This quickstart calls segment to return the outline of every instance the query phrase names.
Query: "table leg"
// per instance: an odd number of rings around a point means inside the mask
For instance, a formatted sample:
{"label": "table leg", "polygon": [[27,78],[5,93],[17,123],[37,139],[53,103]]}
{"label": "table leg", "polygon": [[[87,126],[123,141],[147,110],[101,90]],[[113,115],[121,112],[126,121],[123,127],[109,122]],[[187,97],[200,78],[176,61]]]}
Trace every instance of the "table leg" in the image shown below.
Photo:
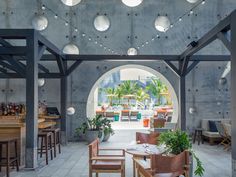
{"label": "table leg", "polygon": [[10,148],[9,141],[6,145],[6,156],[7,154],[6,161],[7,166],[6,169],[6,173],[7,177],[9,177],[10,171]]}
{"label": "table leg", "polygon": [[194,132],[193,143],[195,143],[196,137],[196,131]]}
{"label": "table leg", "polygon": [[133,177],[136,177],[136,164],[133,156]]}

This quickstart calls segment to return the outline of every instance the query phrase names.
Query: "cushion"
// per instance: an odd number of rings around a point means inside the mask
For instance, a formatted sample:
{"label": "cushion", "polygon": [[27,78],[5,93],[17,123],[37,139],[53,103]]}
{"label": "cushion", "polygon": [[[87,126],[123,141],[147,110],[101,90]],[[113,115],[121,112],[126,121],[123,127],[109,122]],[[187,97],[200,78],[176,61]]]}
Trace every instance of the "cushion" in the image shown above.
{"label": "cushion", "polygon": [[203,131],[203,135],[206,137],[213,138],[221,138],[220,134],[217,132]]}
{"label": "cushion", "polygon": [[208,121],[211,121],[209,120],[214,121],[221,121],[223,123],[229,123],[230,121],[230,119],[202,119],[201,122],[201,128],[203,128],[203,130],[208,131],[209,131],[209,125]]}
{"label": "cushion", "polygon": [[210,132],[218,132],[215,122],[221,122],[219,121],[213,121],[209,120],[208,122],[209,124],[209,128]]}

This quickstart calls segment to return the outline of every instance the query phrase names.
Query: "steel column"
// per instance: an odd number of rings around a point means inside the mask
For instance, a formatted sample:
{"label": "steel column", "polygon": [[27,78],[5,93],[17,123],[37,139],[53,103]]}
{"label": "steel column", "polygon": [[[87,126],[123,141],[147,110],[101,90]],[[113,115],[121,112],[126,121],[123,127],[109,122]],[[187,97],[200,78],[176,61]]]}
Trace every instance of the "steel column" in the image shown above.
{"label": "steel column", "polygon": [[[185,131],[186,129],[186,90],[185,92],[186,85],[185,85],[186,83],[185,70],[182,72],[185,74],[180,74],[179,77],[179,117],[180,125],[179,123],[181,130]],[[184,63],[182,62],[184,61],[180,61],[179,64],[179,68],[182,68]]]}
{"label": "steel column", "polygon": [[[61,111],[61,136],[62,144],[67,144],[67,121],[66,117],[67,113],[66,115],[67,103],[67,76],[62,76],[60,80],[61,98],[60,96],[61,102],[61,109],[60,107]],[[66,66],[66,62],[64,62],[65,69],[67,68]]]}
{"label": "steel column", "polygon": [[27,49],[26,73],[26,162],[25,166],[26,168],[35,169],[37,166],[37,146],[38,124],[38,65],[37,61],[38,57],[38,44],[36,36],[34,31],[32,31],[31,35],[27,39]]}
{"label": "steel column", "polygon": [[232,157],[232,176],[235,177],[236,177],[236,82],[235,78],[236,74],[236,11],[234,11],[231,15],[231,127],[231,133],[232,149],[232,153],[231,151]]}
{"label": "steel column", "polygon": [[186,79],[184,75],[181,75],[179,78],[179,114],[180,126],[181,130],[185,131],[186,129],[186,98],[185,87],[186,89],[185,85],[185,81]]}

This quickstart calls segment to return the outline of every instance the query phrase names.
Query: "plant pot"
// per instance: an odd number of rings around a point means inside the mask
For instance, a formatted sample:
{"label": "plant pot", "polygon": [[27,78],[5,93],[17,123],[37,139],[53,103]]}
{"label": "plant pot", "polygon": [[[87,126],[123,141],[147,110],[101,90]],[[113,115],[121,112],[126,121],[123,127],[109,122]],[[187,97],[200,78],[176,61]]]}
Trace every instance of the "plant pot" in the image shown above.
{"label": "plant pot", "polygon": [[110,133],[108,133],[104,135],[103,142],[109,141],[108,140],[110,137]]}
{"label": "plant pot", "polygon": [[99,139],[100,144],[102,141],[103,143],[104,138],[105,134],[104,136],[104,131],[99,131],[98,137]]}
{"label": "plant pot", "polygon": [[88,130],[87,132],[86,130],[85,137],[86,141],[90,144],[92,142],[97,138],[99,138],[101,143],[102,140],[104,135],[105,134],[101,131],[97,130]]}

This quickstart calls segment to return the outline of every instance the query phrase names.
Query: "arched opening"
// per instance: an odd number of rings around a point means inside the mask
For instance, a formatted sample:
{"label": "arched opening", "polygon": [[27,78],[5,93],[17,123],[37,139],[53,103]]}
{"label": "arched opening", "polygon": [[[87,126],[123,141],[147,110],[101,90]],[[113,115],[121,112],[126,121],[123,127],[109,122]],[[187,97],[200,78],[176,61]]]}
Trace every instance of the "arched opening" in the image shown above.
{"label": "arched opening", "polygon": [[156,77],[160,79],[161,82],[165,84],[168,90],[170,96],[170,100],[172,101],[173,110],[171,122],[176,123],[177,123],[178,119],[178,102],[177,95],[173,87],[166,77],[164,75],[157,71],[147,66],[132,64],[128,64],[130,65],[125,65],[114,68],[110,70],[101,76],[95,83],[90,91],[87,101],[86,111],[87,117],[92,117],[96,115],[96,111],[98,103],[98,94],[99,90],[98,89],[101,82],[108,77],[113,73],[117,72],[121,70],[128,69],[136,69],[145,71]]}

